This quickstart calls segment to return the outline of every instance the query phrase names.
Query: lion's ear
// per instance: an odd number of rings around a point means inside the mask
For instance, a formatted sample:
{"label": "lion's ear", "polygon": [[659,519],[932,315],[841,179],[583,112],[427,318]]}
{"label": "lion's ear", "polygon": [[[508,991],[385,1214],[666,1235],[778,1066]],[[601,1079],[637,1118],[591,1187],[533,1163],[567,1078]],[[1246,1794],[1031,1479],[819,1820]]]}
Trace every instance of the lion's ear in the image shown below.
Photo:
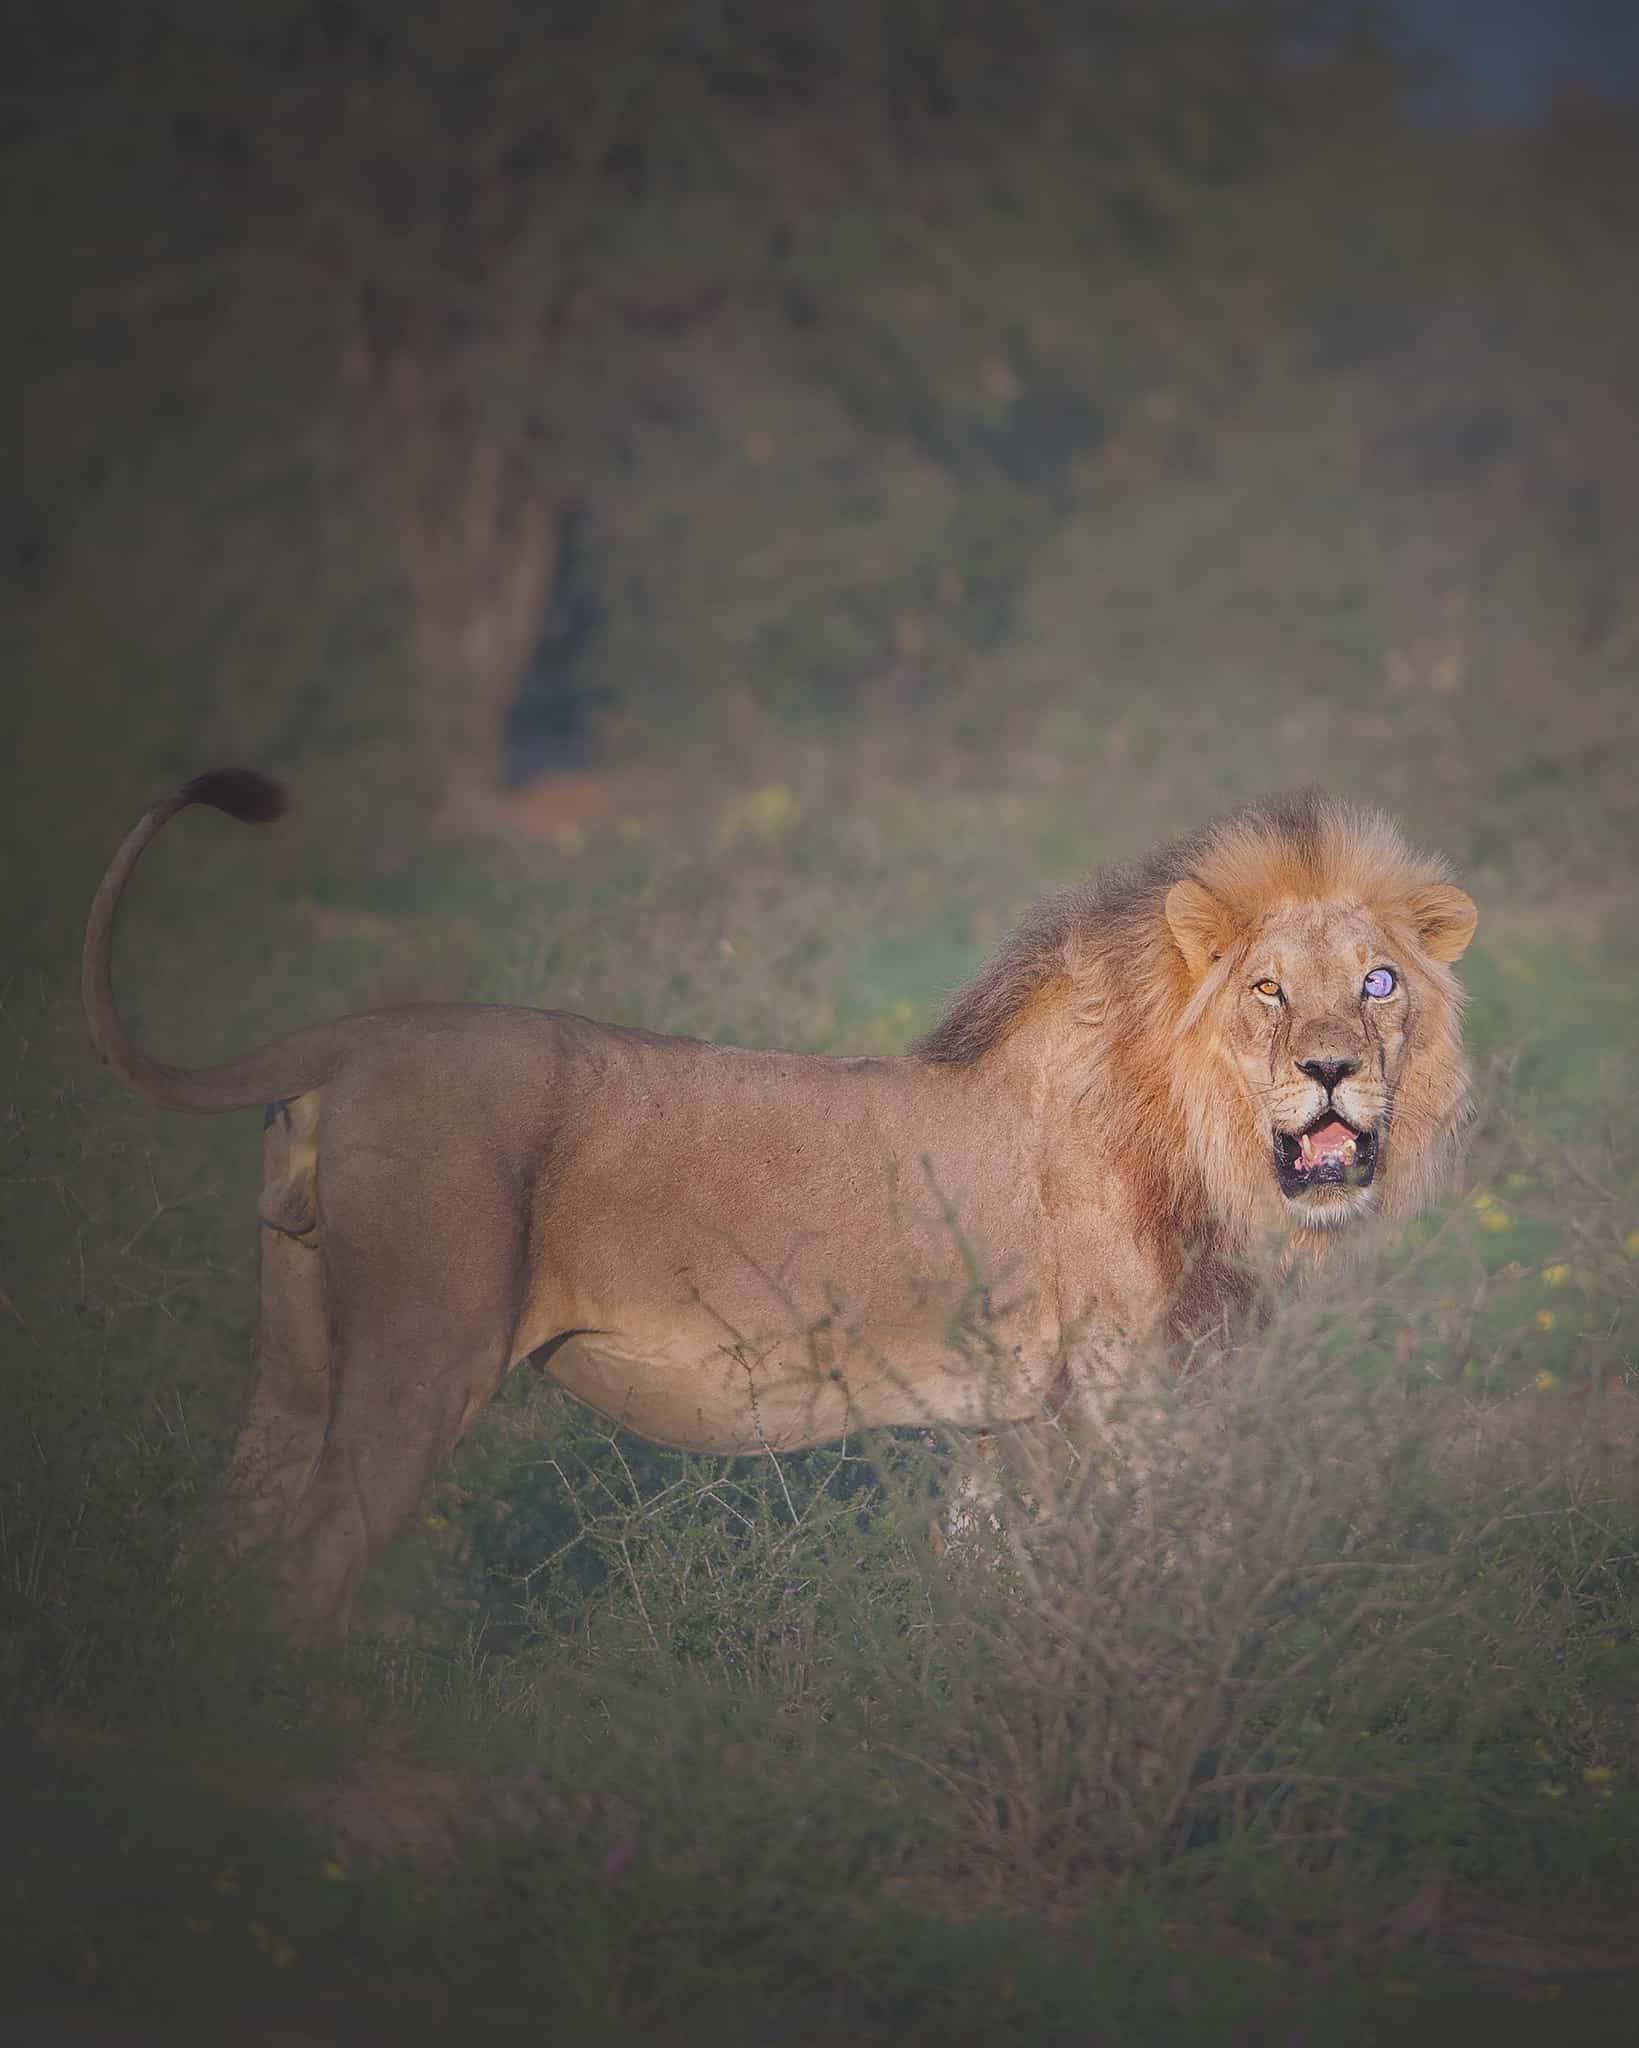
{"label": "lion's ear", "polygon": [[1416,892],[1411,899],[1410,909],[1423,949],[1436,961],[1449,964],[1461,957],[1472,939],[1477,923],[1477,906],[1464,891],[1452,884],[1434,883]]}
{"label": "lion's ear", "polygon": [[1188,878],[1173,885],[1165,900],[1165,916],[1173,938],[1193,978],[1200,981],[1234,936],[1231,921],[1222,904],[1200,883]]}

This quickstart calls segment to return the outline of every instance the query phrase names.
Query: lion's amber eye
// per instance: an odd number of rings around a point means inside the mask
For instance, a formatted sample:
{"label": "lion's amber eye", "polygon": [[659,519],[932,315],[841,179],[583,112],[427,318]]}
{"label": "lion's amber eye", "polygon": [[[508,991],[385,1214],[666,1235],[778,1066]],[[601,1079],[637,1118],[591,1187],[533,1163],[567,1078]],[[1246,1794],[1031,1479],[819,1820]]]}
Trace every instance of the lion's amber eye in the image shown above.
{"label": "lion's amber eye", "polygon": [[1281,993],[1279,984],[1271,978],[1266,978],[1254,984],[1254,992],[1267,999],[1274,999],[1279,997]]}

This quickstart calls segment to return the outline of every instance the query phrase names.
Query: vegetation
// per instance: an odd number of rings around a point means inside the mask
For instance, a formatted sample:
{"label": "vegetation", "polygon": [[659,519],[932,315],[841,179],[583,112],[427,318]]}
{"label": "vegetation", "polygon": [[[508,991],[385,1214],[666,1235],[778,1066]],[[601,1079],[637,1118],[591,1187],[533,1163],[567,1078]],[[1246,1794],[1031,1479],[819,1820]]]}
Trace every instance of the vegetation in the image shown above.
{"label": "vegetation", "polygon": [[[846,7],[385,10],[284,0],[249,17],[184,5],[83,38],[39,15],[18,48],[32,92],[4,143],[26,291],[9,311],[6,664],[12,689],[0,990],[5,1153],[0,1175],[0,1707],[15,1768],[0,1784],[0,1975],[7,2010],[417,2038],[1016,2042],[1514,2036],[1610,2039],[1635,1967],[1638,1159],[1632,1031],[1639,451],[1632,109],[1568,103],[1521,129],[1424,119],[1406,62],[1347,23],[1296,48],[1278,7]],[[192,816],[157,846],[134,891],[118,979],[148,1041],[193,1058],[347,1007],[435,996],[539,1001],[666,1030],[835,1051],[902,1047],[1036,893],[1271,787],[1312,781],[1386,805],[1457,862],[1483,913],[1465,977],[1482,1112],[1467,1190],[1213,1368],[1186,1374],[1047,1505],[936,1554],[950,1447],[904,1436],[773,1463],[682,1460],[612,1432],[529,1375],[509,1385],[370,1581],[362,1628],[344,1652],[293,1659],[262,1630],[258,1581],[198,1545],[244,1386],[253,1312],[254,1121],[171,1119],[117,1093],[85,1046],[73,976],[79,921],[111,844],[157,787],[234,757],[290,775],[301,808],[273,835]],[[1121,1438],[1142,1429],[1158,1471],[1140,1499]]]}

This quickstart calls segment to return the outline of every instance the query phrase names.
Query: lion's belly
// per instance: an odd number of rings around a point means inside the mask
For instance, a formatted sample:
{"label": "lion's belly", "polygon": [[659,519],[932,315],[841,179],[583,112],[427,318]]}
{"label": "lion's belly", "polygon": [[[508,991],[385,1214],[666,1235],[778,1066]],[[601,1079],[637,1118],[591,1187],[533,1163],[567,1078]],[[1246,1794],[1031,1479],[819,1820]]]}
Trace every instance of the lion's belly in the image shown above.
{"label": "lion's belly", "polygon": [[634,1331],[575,1335],[554,1352],[548,1368],[567,1390],[612,1420],[658,1442],[695,1451],[732,1454],[769,1450],[790,1451],[830,1442],[865,1427],[942,1424],[969,1429],[1023,1419],[1038,1412],[1055,1367],[1050,1344],[1016,1335],[1000,1356],[968,1359],[916,1329],[881,1332],[871,1351],[795,1338],[739,1346],[706,1329],[673,1329],[644,1339]]}
{"label": "lion's belly", "polygon": [[531,1289],[515,1335],[515,1356],[564,1336],[547,1367],[575,1395],[639,1432],[676,1445],[731,1453],[819,1444],[864,1426],[932,1422],[969,1426],[1028,1412],[1057,1355],[1057,1295],[1035,1187],[1033,1152],[1010,1096],[975,1115],[953,1076],[900,1061],[823,1062],[695,1047],[661,1053],[639,1046],[620,1072],[644,1084],[638,1097],[588,1068],[576,1132],[548,1157],[532,1209]]}

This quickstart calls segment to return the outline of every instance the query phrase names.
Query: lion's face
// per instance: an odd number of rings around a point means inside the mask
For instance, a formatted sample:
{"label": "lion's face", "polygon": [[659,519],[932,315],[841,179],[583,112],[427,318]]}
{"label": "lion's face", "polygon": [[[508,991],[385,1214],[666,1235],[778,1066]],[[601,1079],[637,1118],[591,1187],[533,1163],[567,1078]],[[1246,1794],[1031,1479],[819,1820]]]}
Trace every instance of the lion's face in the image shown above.
{"label": "lion's face", "polygon": [[1249,1153],[1255,1156],[1264,1212],[1275,1202],[1288,1220],[1306,1228],[1337,1229],[1384,1206],[1403,1211],[1421,1199],[1445,1162],[1435,1158],[1462,1123],[1469,1085],[1458,1036],[1460,995],[1446,966],[1464,950],[1474,925],[1473,905],[1460,890],[1441,882],[1382,910],[1346,900],[1287,898],[1240,918],[1225,918],[1222,903],[1188,882],[1168,902],[1169,923],[1189,941],[1198,978],[1191,1014],[1192,1035],[1238,1098],[1212,1134],[1201,1130],[1209,1178],[1245,1185]]}
{"label": "lion's face", "polygon": [[1224,1040],[1247,1098],[1256,1105],[1276,1186],[1291,1213],[1306,1225],[1335,1226],[1369,1211],[1375,1203],[1374,1182],[1387,1161],[1392,1107],[1408,1051],[1412,994],[1419,972],[1390,934],[1362,910],[1341,912],[1314,907],[1274,917],[1249,938],[1239,972],[1225,990]]}

